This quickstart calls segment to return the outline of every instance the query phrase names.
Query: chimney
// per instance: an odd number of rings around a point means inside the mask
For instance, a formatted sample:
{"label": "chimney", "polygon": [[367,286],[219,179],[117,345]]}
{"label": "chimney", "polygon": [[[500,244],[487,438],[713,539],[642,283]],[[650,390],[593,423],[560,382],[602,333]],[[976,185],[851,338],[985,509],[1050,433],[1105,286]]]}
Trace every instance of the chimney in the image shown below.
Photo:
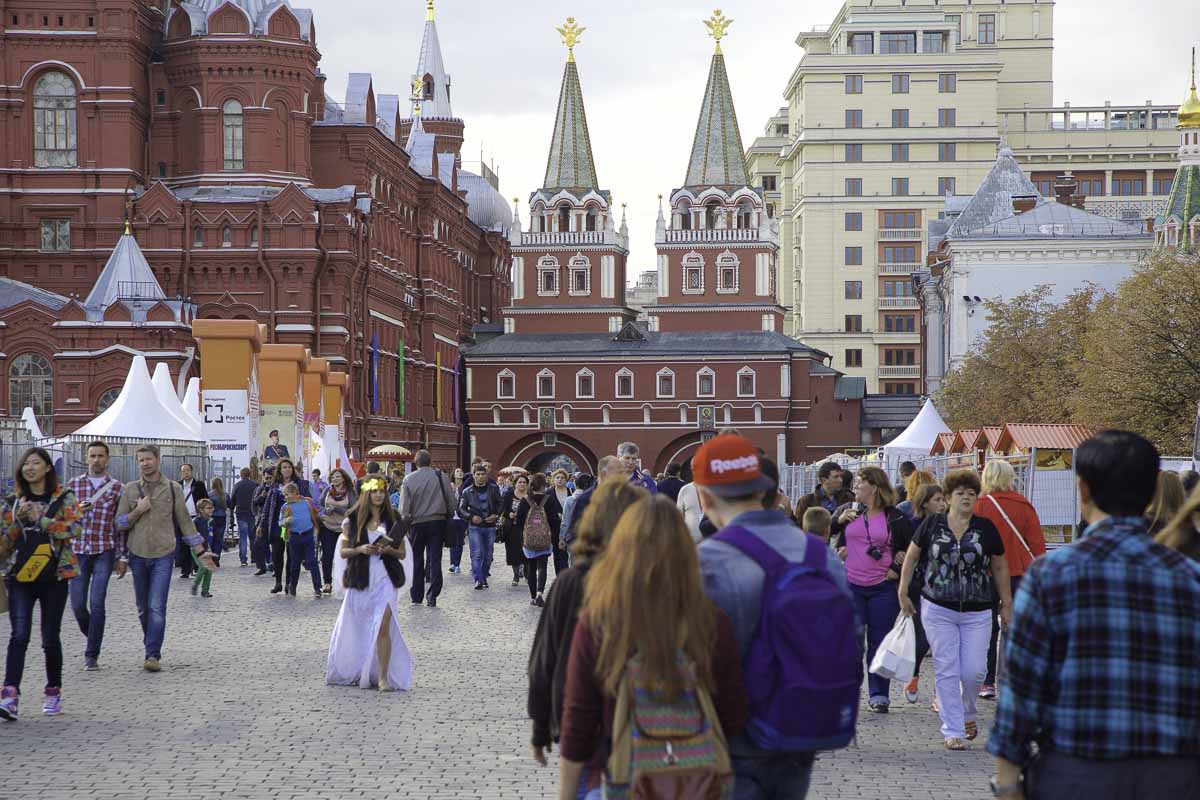
{"label": "chimney", "polygon": [[1079,209],[1083,209],[1085,197],[1078,192],[1079,185],[1077,180],[1073,175],[1064,174],[1055,178],[1054,189],[1057,202]]}
{"label": "chimney", "polygon": [[1013,214],[1021,214],[1034,209],[1036,207],[1038,198],[1033,195],[1013,195],[1012,200]]}

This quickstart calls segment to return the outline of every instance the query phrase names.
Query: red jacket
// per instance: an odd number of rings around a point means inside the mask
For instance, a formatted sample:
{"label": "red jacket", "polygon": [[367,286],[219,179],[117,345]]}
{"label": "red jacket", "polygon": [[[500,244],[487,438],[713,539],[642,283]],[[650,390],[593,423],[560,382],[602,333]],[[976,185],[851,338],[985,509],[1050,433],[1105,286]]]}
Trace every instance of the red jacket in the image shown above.
{"label": "red jacket", "polygon": [[[1034,508],[1024,496],[1014,491],[997,491],[979,498],[974,509],[974,513],[991,521],[998,529],[1004,545],[1006,558],[1011,576],[1022,576],[1034,558],[1045,554],[1046,548],[1040,521]],[[1022,545],[1011,527],[992,501],[993,496],[1023,538],[1029,549]]]}

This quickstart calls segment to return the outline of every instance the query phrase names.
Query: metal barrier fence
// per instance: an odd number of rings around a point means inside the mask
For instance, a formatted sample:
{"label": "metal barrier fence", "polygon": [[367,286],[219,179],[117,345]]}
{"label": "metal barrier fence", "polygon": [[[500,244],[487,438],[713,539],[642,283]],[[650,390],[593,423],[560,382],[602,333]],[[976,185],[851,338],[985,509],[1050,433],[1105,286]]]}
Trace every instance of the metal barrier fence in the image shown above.
{"label": "metal barrier fence", "polygon": [[[160,448],[162,474],[172,479],[179,479],[181,465],[192,464],[195,477],[210,485],[213,478],[220,478],[229,492],[238,477],[238,470],[230,459],[210,459],[205,443],[174,440],[156,440],[114,437],[104,439],[109,448],[110,455],[108,473],[123,482],[135,481],[141,474],[136,458],[136,448],[150,442]],[[19,459],[30,446],[41,446],[50,453],[61,481],[68,480],[87,471],[86,448],[92,437],[66,437],[36,441],[0,441],[0,489],[5,494],[12,493]]]}

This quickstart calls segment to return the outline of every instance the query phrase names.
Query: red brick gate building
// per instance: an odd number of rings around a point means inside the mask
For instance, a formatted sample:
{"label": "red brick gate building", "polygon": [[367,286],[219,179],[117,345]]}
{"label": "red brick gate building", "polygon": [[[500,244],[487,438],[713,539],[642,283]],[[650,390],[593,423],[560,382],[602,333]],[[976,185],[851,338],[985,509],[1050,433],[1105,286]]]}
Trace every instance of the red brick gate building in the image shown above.
{"label": "red brick gate building", "polygon": [[476,343],[467,350],[466,403],[471,452],[496,461],[539,469],[562,455],[589,472],[623,440],[639,443],[645,467],[659,471],[672,461],[684,461],[719,427],[735,426],[771,456],[783,461],[809,461],[832,451],[860,444],[861,396],[846,392],[842,375],[827,365],[827,355],[779,333],[783,310],[777,303],[775,279],[778,233],[766,214],[760,190],[750,186],[720,44],[713,57],[684,186],[671,194],[671,223],[660,212],[657,229],[659,302],[648,307],[649,325],[638,323],[625,303],[625,260],[628,253],[628,230],[623,218],[616,228],[607,190],[597,181],[578,70],[573,53],[579,30],[570,19],[562,31],[568,51],[544,184],[530,196],[530,229],[512,228],[513,294],[502,324],[476,327]]}

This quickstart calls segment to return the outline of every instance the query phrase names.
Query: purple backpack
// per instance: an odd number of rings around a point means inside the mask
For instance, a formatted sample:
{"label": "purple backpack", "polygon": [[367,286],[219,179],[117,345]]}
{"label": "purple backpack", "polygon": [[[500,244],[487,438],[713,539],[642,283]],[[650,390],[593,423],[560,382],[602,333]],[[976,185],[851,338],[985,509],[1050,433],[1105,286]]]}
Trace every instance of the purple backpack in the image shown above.
{"label": "purple backpack", "polygon": [[837,586],[827,569],[828,546],[817,536],[808,533],[804,561],[790,562],[749,530],[739,526],[727,528],[712,537],[736,548],[757,563],[765,573],[759,619],[744,660],[745,682],[748,690],[750,719],[746,732],[753,743],[762,749],[783,752],[827,750],[846,747],[854,737],[863,666],[853,601]]}

